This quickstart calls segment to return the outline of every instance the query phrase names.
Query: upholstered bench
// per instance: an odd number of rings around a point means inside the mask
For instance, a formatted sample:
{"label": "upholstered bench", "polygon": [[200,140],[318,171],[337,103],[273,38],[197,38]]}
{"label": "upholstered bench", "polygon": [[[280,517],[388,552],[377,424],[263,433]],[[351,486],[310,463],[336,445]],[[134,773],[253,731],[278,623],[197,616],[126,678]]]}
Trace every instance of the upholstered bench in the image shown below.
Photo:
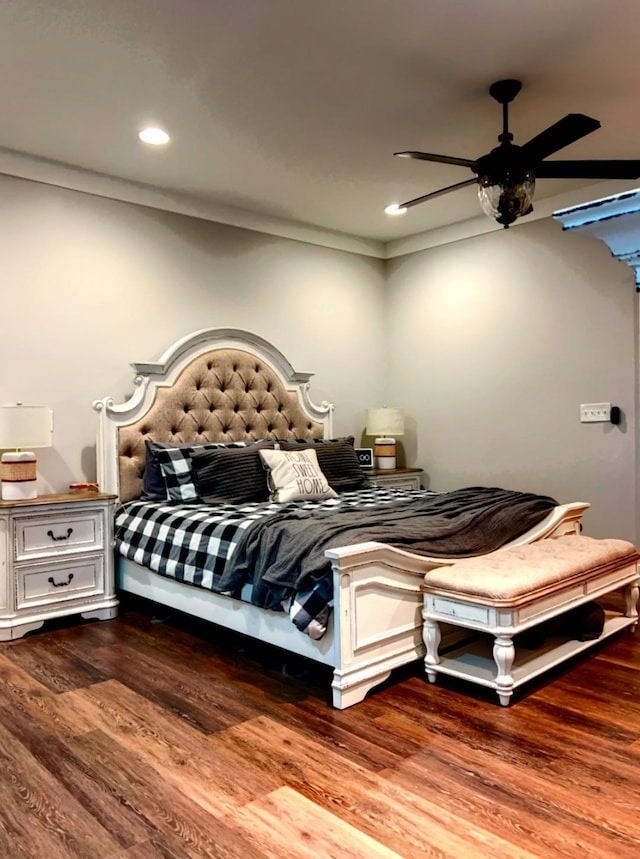
{"label": "upholstered bench", "polygon": [[[514,688],[606,638],[624,627],[635,627],[638,617],[638,553],[632,543],[617,539],[596,539],[576,534],[497,551],[483,556],[465,559],[435,569],[424,575],[424,641],[426,646],[425,667],[429,682],[435,682],[438,673],[460,677],[496,690],[501,704],[507,706]],[[549,636],[533,649],[514,645],[515,636],[542,624],[618,589],[624,589],[624,612],[605,612],[604,628],[598,637],[585,640],[559,635]],[[466,635],[451,649],[439,654],[441,639],[440,622],[465,628]]]}

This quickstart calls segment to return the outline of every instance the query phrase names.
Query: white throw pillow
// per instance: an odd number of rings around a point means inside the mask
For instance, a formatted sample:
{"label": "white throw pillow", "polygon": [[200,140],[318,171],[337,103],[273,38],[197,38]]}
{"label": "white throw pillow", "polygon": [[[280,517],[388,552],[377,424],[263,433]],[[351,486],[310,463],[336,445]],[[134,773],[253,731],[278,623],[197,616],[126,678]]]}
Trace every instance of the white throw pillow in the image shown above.
{"label": "white throw pillow", "polygon": [[337,497],[337,493],[330,487],[325,476],[319,466],[315,450],[311,449],[306,451],[266,450],[260,450],[260,455],[267,470],[268,483],[270,492],[270,500],[280,502],[295,500],[307,500]]}

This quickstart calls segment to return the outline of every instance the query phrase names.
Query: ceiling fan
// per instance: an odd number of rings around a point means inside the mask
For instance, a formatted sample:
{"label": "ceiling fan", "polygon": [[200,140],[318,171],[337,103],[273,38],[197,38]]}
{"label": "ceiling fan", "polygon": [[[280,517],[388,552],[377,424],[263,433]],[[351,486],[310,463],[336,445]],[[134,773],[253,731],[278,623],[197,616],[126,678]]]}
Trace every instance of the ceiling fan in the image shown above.
{"label": "ceiling fan", "polygon": [[508,128],[508,106],[520,91],[522,84],[519,80],[507,79],[492,84],[488,93],[503,107],[503,131],[498,137],[499,145],[476,160],[413,151],[395,152],[396,156],[468,167],[475,173],[476,177],[421,196],[388,209],[398,212],[477,182],[479,199],[484,212],[506,228],[518,218],[533,211],[532,202],[536,179],[547,178],[588,179],[637,179],[640,175],[640,160],[589,160],[545,161],[547,157],[598,129],[600,122],[585,115],[575,113],[569,114],[521,146],[512,143],[513,137]]}

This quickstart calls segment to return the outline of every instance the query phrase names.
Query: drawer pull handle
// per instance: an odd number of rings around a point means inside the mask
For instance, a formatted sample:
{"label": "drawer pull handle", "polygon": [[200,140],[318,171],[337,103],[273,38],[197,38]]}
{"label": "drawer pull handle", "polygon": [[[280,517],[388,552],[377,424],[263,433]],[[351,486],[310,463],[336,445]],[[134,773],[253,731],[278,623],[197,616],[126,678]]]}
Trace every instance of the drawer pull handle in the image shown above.
{"label": "drawer pull handle", "polygon": [[55,587],[61,587],[69,585],[73,578],[73,573],[69,573],[67,581],[56,582],[53,577],[49,577],[48,582]]}
{"label": "drawer pull handle", "polygon": [[69,538],[73,532],[73,528],[69,527],[66,534],[57,536],[55,536],[52,530],[48,530],[47,534],[52,540],[56,541],[60,541],[69,539]]}

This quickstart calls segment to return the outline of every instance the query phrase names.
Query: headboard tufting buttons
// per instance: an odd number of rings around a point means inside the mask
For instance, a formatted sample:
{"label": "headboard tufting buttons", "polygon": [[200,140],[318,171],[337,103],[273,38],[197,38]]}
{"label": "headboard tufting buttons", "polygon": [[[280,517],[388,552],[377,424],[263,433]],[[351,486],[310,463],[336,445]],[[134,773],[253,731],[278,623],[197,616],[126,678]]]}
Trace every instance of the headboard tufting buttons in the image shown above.
{"label": "headboard tufting buttons", "polygon": [[118,445],[120,456],[120,496],[129,500],[139,496],[141,487],[140,476],[144,467],[145,440],[152,439],[173,444],[191,441],[230,442],[242,439],[313,437],[322,435],[321,426],[306,410],[300,394],[288,390],[277,372],[263,356],[227,348],[216,347],[214,352],[197,356],[182,371],[171,387],[151,384],[156,396],[153,404],[136,424],[118,429]]}

